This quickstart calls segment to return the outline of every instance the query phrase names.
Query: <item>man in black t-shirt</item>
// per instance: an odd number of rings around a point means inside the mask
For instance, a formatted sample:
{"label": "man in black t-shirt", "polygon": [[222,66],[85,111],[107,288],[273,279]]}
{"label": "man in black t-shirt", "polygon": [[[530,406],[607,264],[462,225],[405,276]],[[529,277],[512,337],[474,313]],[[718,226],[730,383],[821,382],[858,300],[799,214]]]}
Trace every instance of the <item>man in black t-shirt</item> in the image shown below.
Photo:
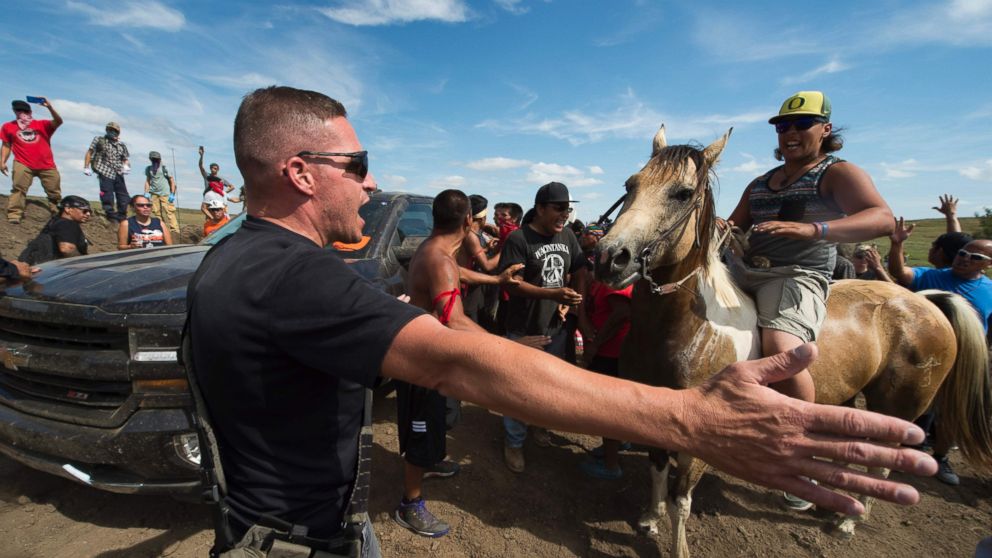
{"label": "man in black t-shirt", "polygon": [[[794,493],[833,510],[860,514],[864,508],[851,497],[799,480],[800,475],[830,482],[832,486],[904,503],[914,503],[919,495],[909,485],[842,470],[829,459],[932,475],[937,465],[926,455],[897,445],[922,442],[922,431],[905,421],[856,410],[819,406],[783,396],[763,386],[806,368],[816,356],[813,344],[759,361],[734,364],[699,388],[673,391],[583,371],[541,351],[483,333],[451,330],[419,309],[388,296],[352,271],[334,252],[323,249],[334,241],[359,242],[364,224],[358,210],[376,188],[366,156],[341,104],[319,93],[272,86],[245,96],[233,126],[235,158],[251,192],[244,226],[207,253],[188,288],[191,364],[214,428],[228,488],[229,522],[238,541],[218,540],[217,552],[233,546],[270,549],[272,532],[257,524],[266,514],[295,525],[293,534],[326,539],[340,530],[354,490],[365,390],[383,376],[426,387],[536,424],[687,452],[732,475]],[[360,524],[361,557],[380,555],[369,522]],[[328,545],[293,537],[293,542],[314,548]],[[578,303],[573,290],[563,301]],[[895,447],[872,445],[866,437]]]}
{"label": "man in black t-shirt", "polygon": [[47,227],[53,239],[53,248],[56,259],[65,258],[87,254],[89,243],[82,230],[81,224],[89,221],[92,214],[91,205],[81,196],[70,195],[63,198],[60,203],[60,213]]}
{"label": "man in black t-shirt", "polygon": [[[568,331],[564,326],[564,308],[580,304],[587,272],[581,248],[573,232],[565,226],[572,204],[567,187],[559,182],[552,182],[540,187],[535,197],[534,220],[512,232],[507,238],[502,251],[500,263],[503,268],[516,264],[524,264],[523,283],[508,288],[509,296],[506,313],[506,330],[508,338],[513,339],[529,335],[547,335],[552,340],[543,350],[560,358],[565,356]],[[503,416],[506,433],[504,444],[504,460],[510,470],[519,473],[524,470],[523,445],[527,436],[527,424],[509,416]],[[547,430],[537,429],[534,433],[535,443],[542,446],[549,445]]]}

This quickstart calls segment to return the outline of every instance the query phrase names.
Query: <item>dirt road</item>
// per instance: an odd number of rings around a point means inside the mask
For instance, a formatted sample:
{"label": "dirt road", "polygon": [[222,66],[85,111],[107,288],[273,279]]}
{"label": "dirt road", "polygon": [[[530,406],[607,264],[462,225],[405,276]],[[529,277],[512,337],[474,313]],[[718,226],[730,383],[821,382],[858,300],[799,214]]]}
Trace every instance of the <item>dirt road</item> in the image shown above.
{"label": "dirt road", "polygon": [[[516,476],[503,466],[500,452],[502,435],[499,417],[479,407],[466,406],[462,422],[449,437],[449,454],[464,466],[459,477],[425,483],[430,509],[453,525],[451,535],[435,540],[417,537],[400,528],[388,517],[400,494],[401,463],[396,454],[395,400],[390,396],[377,398],[371,513],[386,557],[426,556],[465,557],[542,557],[667,556],[669,548],[668,529],[663,525],[661,538],[651,538],[636,531],[634,525],[648,498],[648,470],[642,451],[623,454],[624,479],[612,482],[586,480],[577,465],[598,441],[588,437],[553,432],[551,448],[527,447],[528,469]],[[928,478],[911,481],[924,494],[921,505],[904,509],[888,504],[877,505],[871,518],[851,541],[837,540],[826,531],[829,515],[816,511],[798,514],[780,509],[781,496],[722,475],[708,474],[698,486],[689,527],[689,542],[695,556],[799,556],[895,558],[922,556],[971,556],[977,540],[992,534],[992,481],[978,478],[956,458],[962,486],[950,487]],[[108,494],[30,469],[0,457],[0,558],[139,557],[166,556],[180,558],[205,556],[213,538],[207,508],[161,498]]]}

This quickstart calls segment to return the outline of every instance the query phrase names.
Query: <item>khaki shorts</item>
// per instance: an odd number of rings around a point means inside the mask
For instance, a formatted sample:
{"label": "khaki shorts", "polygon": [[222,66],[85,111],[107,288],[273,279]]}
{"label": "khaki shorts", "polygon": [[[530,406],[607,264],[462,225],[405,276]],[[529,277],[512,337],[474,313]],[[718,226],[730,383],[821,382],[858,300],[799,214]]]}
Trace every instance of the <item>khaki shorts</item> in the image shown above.
{"label": "khaki shorts", "polygon": [[826,315],[826,299],[828,295],[828,281],[822,274],[797,266],[785,266],[763,269],[740,266],[734,269],[734,277],[740,287],[756,301],[759,327],[774,329],[792,334],[806,342],[814,341]]}

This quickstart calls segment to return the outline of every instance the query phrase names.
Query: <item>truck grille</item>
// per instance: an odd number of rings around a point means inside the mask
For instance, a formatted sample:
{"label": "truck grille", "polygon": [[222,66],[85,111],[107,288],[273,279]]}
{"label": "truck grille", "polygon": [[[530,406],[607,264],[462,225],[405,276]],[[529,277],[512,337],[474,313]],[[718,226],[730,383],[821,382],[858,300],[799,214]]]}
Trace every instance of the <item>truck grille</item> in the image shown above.
{"label": "truck grille", "polygon": [[126,382],[75,378],[37,373],[22,367],[17,370],[0,369],[0,385],[11,395],[15,395],[18,399],[23,398],[52,400],[83,407],[115,409],[123,404],[131,392],[131,382]]}
{"label": "truck grille", "polygon": [[128,349],[128,337],[126,328],[31,321],[5,317],[0,319],[0,334],[5,340],[43,345],[50,347],[61,347],[77,349]]}

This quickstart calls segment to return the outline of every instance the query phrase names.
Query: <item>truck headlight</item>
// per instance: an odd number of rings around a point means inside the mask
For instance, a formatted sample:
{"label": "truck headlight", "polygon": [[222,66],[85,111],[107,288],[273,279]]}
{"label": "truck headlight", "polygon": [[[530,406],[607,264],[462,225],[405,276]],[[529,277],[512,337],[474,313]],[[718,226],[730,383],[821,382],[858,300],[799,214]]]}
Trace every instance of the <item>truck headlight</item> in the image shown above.
{"label": "truck headlight", "polygon": [[173,436],[173,444],[176,452],[180,459],[198,469],[201,462],[201,455],[198,441],[198,437],[196,433],[186,433]]}

